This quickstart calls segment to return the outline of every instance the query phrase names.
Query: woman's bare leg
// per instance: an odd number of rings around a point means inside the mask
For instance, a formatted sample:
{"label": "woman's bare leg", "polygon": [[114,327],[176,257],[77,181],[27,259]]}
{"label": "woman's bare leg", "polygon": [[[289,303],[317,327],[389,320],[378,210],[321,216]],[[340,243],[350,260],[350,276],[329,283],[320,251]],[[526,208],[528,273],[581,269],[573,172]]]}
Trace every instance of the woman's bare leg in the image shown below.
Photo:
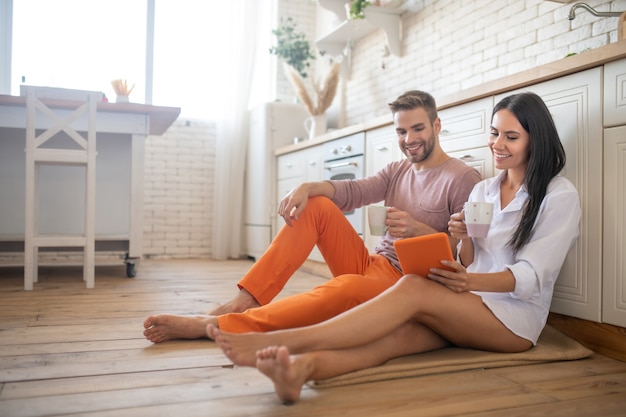
{"label": "woman's bare leg", "polygon": [[219,331],[213,326],[208,326],[207,331],[210,337],[215,339],[226,354],[234,363],[245,366],[254,366],[256,362],[256,351],[267,346],[286,345],[292,354],[320,350],[345,349],[363,345],[384,337],[406,322],[412,320],[425,325],[456,345],[503,352],[523,351],[531,347],[532,343],[513,334],[495,317],[478,296],[468,292],[456,293],[437,283],[417,276],[404,276],[392,287],[375,298],[325,322],[301,328],[262,333],[231,334]]}
{"label": "woman's bare leg", "polygon": [[285,403],[293,403],[299,399],[302,387],[307,381],[325,379],[360,369],[379,365],[394,357],[434,350],[447,346],[447,342],[429,329],[424,326],[413,323],[406,323],[391,334],[384,338],[360,347],[350,349],[315,351],[291,356],[287,346],[272,346],[259,350],[256,355],[256,367],[273,381],[277,396]]}

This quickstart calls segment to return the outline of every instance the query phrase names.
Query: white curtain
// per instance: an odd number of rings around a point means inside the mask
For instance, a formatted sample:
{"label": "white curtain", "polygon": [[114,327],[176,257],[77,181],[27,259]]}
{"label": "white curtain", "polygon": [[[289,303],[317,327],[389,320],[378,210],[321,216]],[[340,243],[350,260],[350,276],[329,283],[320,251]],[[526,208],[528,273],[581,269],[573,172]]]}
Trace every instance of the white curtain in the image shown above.
{"label": "white curtain", "polygon": [[212,254],[214,259],[222,260],[230,258],[238,258],[242,253],[242,238],[244,195],[244,175],[248,130],[248,105],[254,69],[255,42],[259,12],[259,0],[231,0],[222,3],[228,4],[229,17],[223,16],[226,21],[233,22],[221,40],[228,46],[223,52],[223,56],[215,57],[225,69],[222,86],[224,90],[216,92],[216,96],[223,100],[217,124],[215,179],[215,189],[213,215]]}

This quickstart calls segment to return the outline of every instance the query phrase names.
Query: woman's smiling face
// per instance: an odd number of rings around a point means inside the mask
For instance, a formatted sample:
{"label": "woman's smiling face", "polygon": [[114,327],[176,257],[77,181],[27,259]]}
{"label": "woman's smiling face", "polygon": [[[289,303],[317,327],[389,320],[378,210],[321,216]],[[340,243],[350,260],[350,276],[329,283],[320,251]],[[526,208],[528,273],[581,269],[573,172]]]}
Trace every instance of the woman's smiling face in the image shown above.
{"label": "woman's smiling face", "polygon": [[531,144],[529,134],[522,126],[513,113],[506,109],[502,109],[493,114],[490,137],[488,144],[493,155],[496,168],[503,170],[515,170],[520,169],[524,171],[527,167]]}

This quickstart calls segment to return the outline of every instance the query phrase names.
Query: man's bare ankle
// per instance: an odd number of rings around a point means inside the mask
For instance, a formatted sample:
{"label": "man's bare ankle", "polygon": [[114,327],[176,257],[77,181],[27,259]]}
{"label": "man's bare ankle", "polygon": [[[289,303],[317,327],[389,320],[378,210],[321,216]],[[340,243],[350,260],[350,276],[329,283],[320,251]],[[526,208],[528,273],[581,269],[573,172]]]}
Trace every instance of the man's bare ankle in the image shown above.
{"label": "man's bare ankle", "polygon": [[260,305],[251,293],[244,289],[241,289],[231,300],[224,304],[218,307],[209,313],[210,315],[215,316],[232,313],[240,313],[245,311],[250,308],[260,307]]}
{"label": "man's bare ankle", "polygon": [[242,288],[239,293],[237,298],[239,298],[240,303],[237,303],[245,310],[251,308],[258,307],[261,305],[260,304],[252,294],[244,288]]}

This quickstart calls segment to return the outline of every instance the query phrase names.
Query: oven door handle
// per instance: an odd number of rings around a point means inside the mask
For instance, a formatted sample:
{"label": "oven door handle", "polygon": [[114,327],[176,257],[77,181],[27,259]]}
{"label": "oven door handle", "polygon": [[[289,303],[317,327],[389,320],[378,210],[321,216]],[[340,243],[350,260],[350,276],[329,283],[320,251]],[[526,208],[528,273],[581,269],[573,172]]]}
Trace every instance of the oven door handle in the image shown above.
{"label": "oven door handle", "polygon": [[330,170],[332,170],[338,168],[347,167],[351,166],[358,167],[358,163],[356,162],[342,162],[344,163],[333,164],[335,165],[326,166],[325,169]]}

